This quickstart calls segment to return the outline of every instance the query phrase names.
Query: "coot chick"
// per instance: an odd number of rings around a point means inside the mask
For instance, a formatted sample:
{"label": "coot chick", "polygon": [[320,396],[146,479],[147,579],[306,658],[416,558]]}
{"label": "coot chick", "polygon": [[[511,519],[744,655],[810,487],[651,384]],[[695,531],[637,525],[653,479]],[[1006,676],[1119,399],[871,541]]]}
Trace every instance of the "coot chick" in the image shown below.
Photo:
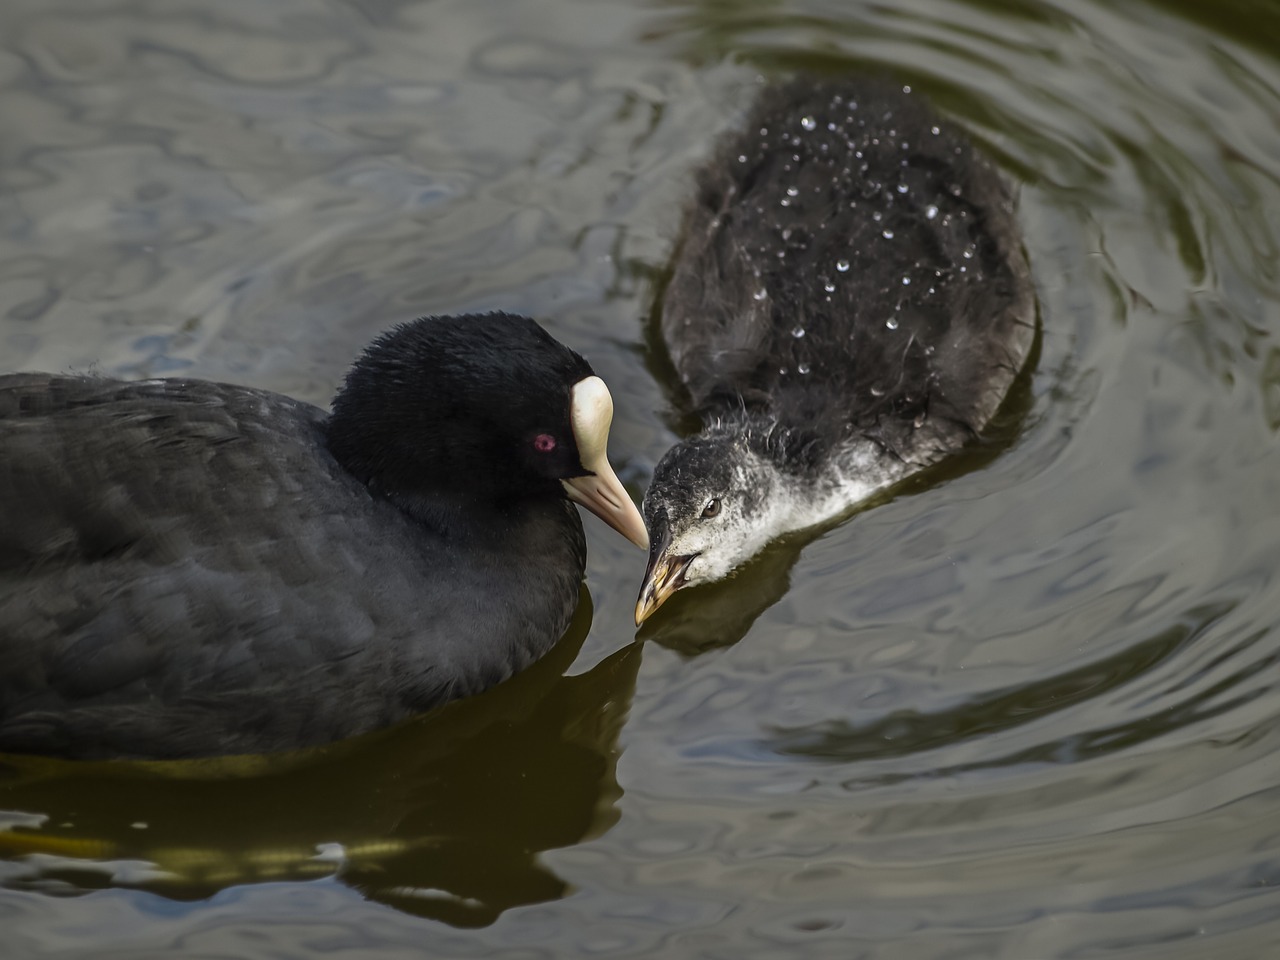
{"label": "coot chick", "polygon": [[660,333],[704,430],[672,448],[658,464],[643,504],[651,540],[649,565],[636,609],[638,625],[682,586],[721,579],[778,535],[834,519],[869,497],[938,461],[975,438],[996,411],[1029,354],[1035,335],[1034,297],[1008,187],[954,124],[938,117],[918,94],[883,80],[801,78],[764,90],[740,132],[725,139],[701,174],[661,310]]}
{"label": "coot chick", "polygon": [[544,655],[562,635],[577,603],[585,562],[584,530],[570,500],[583,504],[637,545],[647,545],[643,521],[607,462],[606,443],[613,410],[609,392],[585,360],[524,316],[496,315],[422,318],[379,337],[352,366],[328,416],[319,408],[266,391],[195,380],[117,381],[92,377],[19,374],[0,377],[0,750],[84,758],[172,758],[276,751],[320,744],[381,727],[490,687]]}

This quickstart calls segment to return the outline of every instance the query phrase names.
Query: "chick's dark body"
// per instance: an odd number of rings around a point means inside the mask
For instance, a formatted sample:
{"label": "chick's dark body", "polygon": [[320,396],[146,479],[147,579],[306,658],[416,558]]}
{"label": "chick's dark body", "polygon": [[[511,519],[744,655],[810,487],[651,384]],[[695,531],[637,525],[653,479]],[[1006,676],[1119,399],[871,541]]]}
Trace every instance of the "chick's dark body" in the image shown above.
{"label": "chick's dark body", "polygon": [[972,437],[994,413],[1028,353],[1034,334],[1034,306],[1008,190],[990,163],[974,151],[954,124],[939,119],[921,98],[883,80],[819,81],[801,79],[764,92],[740,133],[730,135],[702,171],[662,308],[663,341],[697,411],[706,420],[754,412],[806,434],[818,457],[854,432],[878,440],[889,454],[923,466]]}
{"label": "chick's dark body", "polygon": [[661,308],[660,335],[703,430],[673,446],[658,463],[643,505],[653,547],[635,616],[640,624],[679,588],[723,578],[778,536],[832,521],[879,492],[946,457],[976,437],[997,410],[1029,354],[1035,337],[1034,297],[1007,186],[961,132],[905,87],[864,77],[827,81],[803,77],[762,91],[739,131],[727,135],[701,171]]}

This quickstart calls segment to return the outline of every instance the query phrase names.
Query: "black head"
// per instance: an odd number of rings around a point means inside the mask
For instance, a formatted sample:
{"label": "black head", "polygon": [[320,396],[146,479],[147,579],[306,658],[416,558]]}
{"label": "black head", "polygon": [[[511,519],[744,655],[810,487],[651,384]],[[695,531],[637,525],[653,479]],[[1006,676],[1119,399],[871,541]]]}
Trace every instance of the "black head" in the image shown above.
{"label": "black head", "polygon": [[468,491],[481,499],[561,493],[560,480],[585,474],[571,424],[570,397],[573,386],[594,374],[588,362],[526,317],[497,313],[454,317],[426,317],[394,328],[374,341],[352,367],[333,404],[328,443],[338,462],[376,491],[389,494],[441,489]]}
{"label": "black head", "polygon": [[630,540],[647,547],[643,522],[606,459],[606,446],[613,405],[607,389],[580,355],[554,339],[530,318],[497,313],[454,317],[427,317],[399,326],[375,340],[353,366],[334,401],[328,432],[329,448],[340,464],[375,492],[414,512],[414,505],[434,502],[507,504],[533,497],[568,497],[590,509]]}

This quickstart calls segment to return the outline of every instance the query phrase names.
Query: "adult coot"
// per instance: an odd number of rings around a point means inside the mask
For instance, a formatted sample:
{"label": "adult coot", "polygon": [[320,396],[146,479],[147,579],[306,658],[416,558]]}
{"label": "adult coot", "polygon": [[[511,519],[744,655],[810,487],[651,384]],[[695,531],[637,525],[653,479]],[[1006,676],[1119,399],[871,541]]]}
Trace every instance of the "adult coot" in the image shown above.
{"label": "adult coot", "polygon": [[778,535],[833,519],[876,492],[939,460],[975,437],[995,412],[1030,352],[1035,333],[1034,300],[1009,191],[989,162],[909,88],[879,80],[824,81],[803,77],[763,92],[741,132],[727,138],[701,173],[661,312],[660,331],[673,364],[706,428],[673,448],[659,462],[643,505],[651,540],[650,561],[635,613],[639,624],[682,585],[719,580]]}
{"label": "adult coot", "polygon": [[544,654],[564,632],[578,599],[586,546],[574,499],[640,546],[647,544],[643,522],[605,458],[613,403],[587,362],[524,316],[494,315],[422,318],[383,335],[355,362],[328,416],[321,409],[270,392],[195,380],[116,381],[91,377],[19,374],[0,377],[0,750],[90,758],[168,758],[269,751],[314,745],[369,731],[494,685]]}

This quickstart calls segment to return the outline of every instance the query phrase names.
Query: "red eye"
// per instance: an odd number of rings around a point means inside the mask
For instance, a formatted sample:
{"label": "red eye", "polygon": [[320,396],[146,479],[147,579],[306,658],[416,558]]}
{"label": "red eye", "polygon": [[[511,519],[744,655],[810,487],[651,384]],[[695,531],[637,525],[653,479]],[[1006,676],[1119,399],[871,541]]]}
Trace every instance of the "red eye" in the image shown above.
{"label": "red eye", "polygon": [[548,453],[554,450],[558,443],[553,435],[543,433],[534,438],[533,443],[534,449],[541,453]]}

